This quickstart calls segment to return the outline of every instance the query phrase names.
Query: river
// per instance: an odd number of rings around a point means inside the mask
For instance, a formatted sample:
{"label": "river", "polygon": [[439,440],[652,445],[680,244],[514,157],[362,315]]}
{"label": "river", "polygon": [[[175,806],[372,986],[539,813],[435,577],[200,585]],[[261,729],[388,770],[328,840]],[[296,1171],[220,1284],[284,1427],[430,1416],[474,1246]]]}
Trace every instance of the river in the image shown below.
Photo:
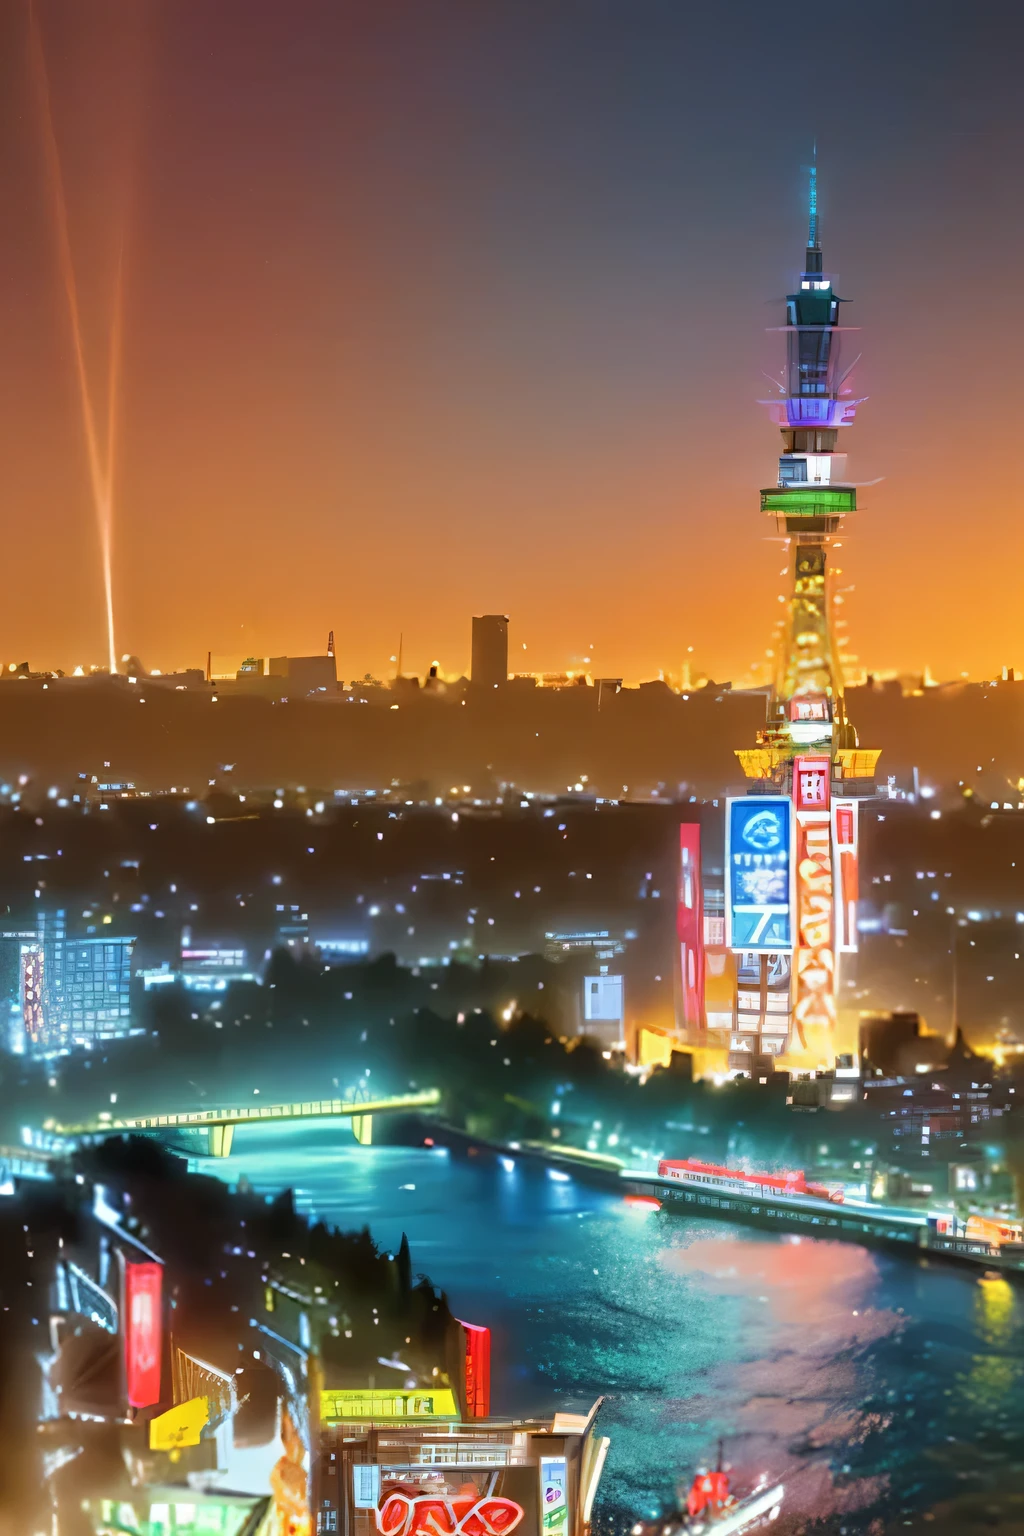
{"label": "river", "polygon": [[1024,1314],[1020,1292],[1008,1281],[841,1244],[762,1233],[734,1225],[629,1208],[619,1196],[523,1160],[437,1148],[359,1147],[336,1121],[237,1130],[231,1162],[200,1161],[200,1169],[268,1191],[291,1186],[300,1209],[345,1228],[369,1224],[377,1241],[393,1250],[407,1232],[414,1265],[447,1291],[455,1315],[493,1329],[493,1412],[503,1414],[582,1410],[604,1393],[601,1425],[612,1441],[594,1527],[610,1534],[672,1502],[675,1485],[722,1440],[738,1486],[763,1470],[786,1482],[786,1530],[814,1518],[849,1536],[927,1519],[929,1530],[960,1529],[968,1511],[1019,1511],[1024,1484]]}

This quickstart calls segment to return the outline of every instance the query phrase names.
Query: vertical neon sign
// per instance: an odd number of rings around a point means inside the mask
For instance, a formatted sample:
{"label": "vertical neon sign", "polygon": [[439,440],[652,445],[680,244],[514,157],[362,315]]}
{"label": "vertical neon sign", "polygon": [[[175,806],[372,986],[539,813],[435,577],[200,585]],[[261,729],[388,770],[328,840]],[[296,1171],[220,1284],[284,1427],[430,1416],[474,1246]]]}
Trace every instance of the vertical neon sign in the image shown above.
{"label": "vertical neon sign", "polygon": [[677,906],[677,932],[679,943],[682,1010],[684,1026],[691,1030],[703,1029],[705,1021],[703,903],[700,825],[695,823],[680,824],[680,849],[679,894]]}
{"label": "vertical neon sign", "polygon": [[834,934],[833,929],[833,874],[830,793],[831,762],[827,755],[799,756],[794,760],[793,793],[797,824],[797,942],[794,967],[796,986],[794,1018],[804,1044],[808,1043],[803,1034],[805,1025],[832,1028],[836,1023]]}
{"label": "vertical neon sign", "polygon": [[125,1267],[125,1340],[128,1401],[132,1408],[150,1407],[160,1400],[162,1339],[162,1266],[156,1263],[128,1263]]}
{"label": "vertical neon sign", "polygon": [[467,1413],[470,1418],[487,1418],[490,1414],[490,1371],[491,1339],[489,1327],[460,1323],[466,1335],[465,1382]]}
{"label": "vertical neon sign", "polygon": [[836,948],[838,953],[853,953],[858,949],[857,910],[859,895],[858,851],[858,801],[851,799],[836,799],[833,803],[833,840],[836,862],[835,896]]}

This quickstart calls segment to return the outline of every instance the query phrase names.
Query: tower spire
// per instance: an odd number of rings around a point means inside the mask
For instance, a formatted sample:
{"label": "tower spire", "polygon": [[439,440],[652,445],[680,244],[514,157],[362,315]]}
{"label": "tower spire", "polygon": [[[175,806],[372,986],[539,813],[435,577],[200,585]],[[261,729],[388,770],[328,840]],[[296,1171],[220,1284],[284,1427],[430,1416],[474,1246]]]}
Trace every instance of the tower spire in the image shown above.
{"label": "tower spire", "polygon": [[806,168],[809,177],[808,192],[808,233],[803,275],[813,277],[822,275],[822,257],[818,205],[817,162],[817,147],[815,138],[812,144],[812,162]]}

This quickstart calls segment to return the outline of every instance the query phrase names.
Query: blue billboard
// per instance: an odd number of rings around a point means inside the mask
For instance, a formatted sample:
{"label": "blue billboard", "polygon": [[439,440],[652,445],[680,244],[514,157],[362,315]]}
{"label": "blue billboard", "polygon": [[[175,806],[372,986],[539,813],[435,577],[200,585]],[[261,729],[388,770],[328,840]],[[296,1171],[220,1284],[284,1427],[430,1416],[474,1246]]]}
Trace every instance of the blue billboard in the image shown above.
{"label": "blue billboard", "polygon": [[726,825],[726,941],[733,951],[784,952],[793,950],[792,891],[792,811],[790,798],[780,795],[762,795],[727,799]]}

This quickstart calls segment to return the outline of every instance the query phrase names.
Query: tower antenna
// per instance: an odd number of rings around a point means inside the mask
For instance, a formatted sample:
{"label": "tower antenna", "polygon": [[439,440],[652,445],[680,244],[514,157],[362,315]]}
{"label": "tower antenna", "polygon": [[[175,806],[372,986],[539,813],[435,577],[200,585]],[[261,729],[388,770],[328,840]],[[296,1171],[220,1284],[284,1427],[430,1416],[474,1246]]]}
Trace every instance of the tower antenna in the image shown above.
{"label": "tower antenna", "polygon": [[809,212],[808,249],[819,249],[819,231],[817,185],[816,143],[816,137],[813,142],[812,155],[812,162],[809,168]]}

